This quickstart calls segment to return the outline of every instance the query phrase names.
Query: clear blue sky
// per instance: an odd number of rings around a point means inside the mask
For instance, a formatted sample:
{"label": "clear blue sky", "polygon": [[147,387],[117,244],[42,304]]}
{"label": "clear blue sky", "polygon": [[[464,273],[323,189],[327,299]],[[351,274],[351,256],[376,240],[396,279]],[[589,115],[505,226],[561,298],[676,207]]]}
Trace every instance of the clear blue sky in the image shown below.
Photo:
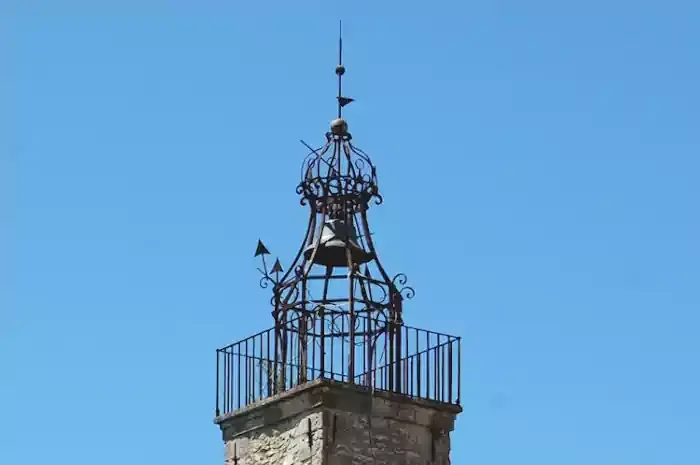
{"label": "clear blue sky", "polygon": [[294,192],[304,151],[299,138],[317,146],[334,114],[337,19],[345,18],[346,93],[357,99],[346,111],[354,141],[376,161],[385,203],[370,214],[382,261],[392,273],[405,272],[418,293],[405,307],[408,323],[464,336],[463,408],[453,439],[453,462],[458,465],[700,465],[700,196],[699,89],[700,9],[695,2],[518,1],[430,2],[426,12],[409,2],[267,3],[222,1],[11,2],[0,5],[0,170],[1,176],[0,463],[12,465],[222,464],[222,443],[213,419],[215,349],[271,325],[269,294],[260,288],[253,253],[258,236],[287,263],[301,241],[307,213]]}

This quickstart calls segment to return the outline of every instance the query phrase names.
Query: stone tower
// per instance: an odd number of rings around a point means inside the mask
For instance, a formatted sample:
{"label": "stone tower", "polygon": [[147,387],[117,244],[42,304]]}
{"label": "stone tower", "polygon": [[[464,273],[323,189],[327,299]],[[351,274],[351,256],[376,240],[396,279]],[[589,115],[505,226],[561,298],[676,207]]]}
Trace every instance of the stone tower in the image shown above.
{"label": "stone tower", "polygon": [[369,206],[382,204],[375,167],[368,155],[354,145],[341,111],[353,100],[342,95],[342,42],[341,38],[338,77],[338,118],[332,122],[324,145],[316,150],[303,143],[310,150],[302,165],[302,177],[297,189],[302,204],[309,208],[309,225],[295,259],[285,272],[278,258],[269,270],[265,258],[270,251],[259,241],[255,255],[262,257],[261,287],[272,289],[273,327],[217,351],[217,390],[215,422],[223,432],[226,465],[377,465],[449,465],[450,435],[460,408],[460,338],[405,325],[402,312],[403,302],[415,294],[402,273],[390,278],[378,258],[368,220]]}

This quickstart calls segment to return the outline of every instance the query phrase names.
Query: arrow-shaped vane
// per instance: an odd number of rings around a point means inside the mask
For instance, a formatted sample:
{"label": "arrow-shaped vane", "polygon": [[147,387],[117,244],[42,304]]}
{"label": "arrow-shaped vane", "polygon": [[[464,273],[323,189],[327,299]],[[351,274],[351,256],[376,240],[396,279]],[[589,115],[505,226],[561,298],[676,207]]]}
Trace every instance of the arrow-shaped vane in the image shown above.
{"label": "arrow-shaped vane", "polygon": [[279,258],[277,258],[271,270],[271,272],[277,273],[282,272],[283,272],[283,269],[280,262]]}
{"label": "arrow-shaped vane", "polygon": [[259,240],[257,246],[255,253],[255,257],[262,255],[266,255],[270,254],[270,253],[261,240]]}

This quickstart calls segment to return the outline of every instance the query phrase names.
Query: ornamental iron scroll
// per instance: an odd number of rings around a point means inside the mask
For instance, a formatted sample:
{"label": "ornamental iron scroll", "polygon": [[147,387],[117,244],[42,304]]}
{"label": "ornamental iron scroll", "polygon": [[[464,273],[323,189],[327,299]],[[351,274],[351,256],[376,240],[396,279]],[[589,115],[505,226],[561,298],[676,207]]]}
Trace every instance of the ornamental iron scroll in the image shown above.
{"label": "ornamental iron scroll", "polygon": [[344,135],[335,135],[331,132],[326,135],[328,142],[318,149],[313,149],[303,142],[310,151],[302,165],[301,181],[297,188],[297,192],[301,197],[302,205],[315,203],[319,209],[324,208],[327,199],[339,200],[344,199],[350,208],[366,208],[372,199],[377,205],[382,203],[383,199],[379,192],[376,168],[367,154],[352,144],[349,133]]}

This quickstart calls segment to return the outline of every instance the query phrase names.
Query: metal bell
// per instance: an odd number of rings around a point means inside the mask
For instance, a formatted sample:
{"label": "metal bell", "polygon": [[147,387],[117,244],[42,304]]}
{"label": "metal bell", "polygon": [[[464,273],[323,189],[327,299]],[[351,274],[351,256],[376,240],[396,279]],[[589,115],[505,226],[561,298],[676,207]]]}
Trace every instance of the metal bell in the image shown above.
{"label": "metal bell", "polygon": [[[357,239],[357,234],[354,225],[347,226],[343,220],[337,219],[332,219],[325,222],[323,226],[318,250],[314,256],[313,263],[333,267],[348,267],[348,261],[345,249],[349,249],[351,258],[353,264],[358,264],[365,263],[371,260],[372,256],[361,248],[358,244]],[[314,243],[307,247],[304,253],[307,260],[311,258],[315,247],[315,240]]]}

